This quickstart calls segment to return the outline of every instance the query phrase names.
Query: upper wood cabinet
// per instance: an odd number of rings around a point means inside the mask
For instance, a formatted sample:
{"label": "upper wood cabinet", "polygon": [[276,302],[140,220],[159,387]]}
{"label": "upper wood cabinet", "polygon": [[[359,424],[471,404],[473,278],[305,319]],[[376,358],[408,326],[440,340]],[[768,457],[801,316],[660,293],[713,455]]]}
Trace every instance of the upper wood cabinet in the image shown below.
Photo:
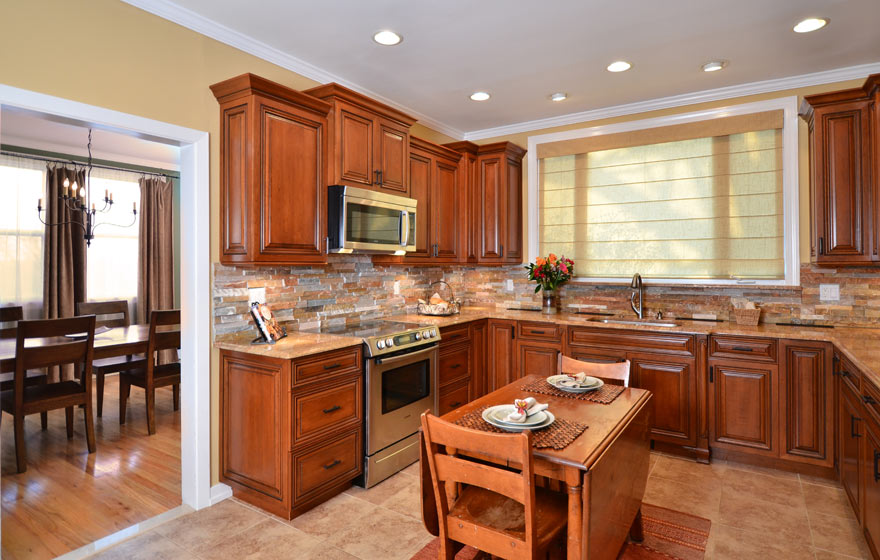
{"label": "upper wood cabinet", "polygon": [[333,105],[330,120],[329,184],[350,185],[405,196],[410,195],[409,172],[410,127],[415,123],[415,119],[397,110],[338,84],[330,83],[304,91]]}
{"label": "upper wood cabinet", "polygon": [[801,109],[801,116],[808,122],[810,133],[812,237],[811,248],[811,259],[815,264],[832,266],[880,264],[880,223],[877,218],[880,199],[878,188],[880,181],[880,130],[880,74],[870,76],[862,88],[815,95],[805,97]]}
{"label": "upper wood cabinet", "polygon": [[246,74],[210,86],[220,105],[220,182],[221,239],[220,262],[230,264],[311,264],[325,262],[326,212],[326,164],[328,115],[331,106],[320,100],[251,74]]}

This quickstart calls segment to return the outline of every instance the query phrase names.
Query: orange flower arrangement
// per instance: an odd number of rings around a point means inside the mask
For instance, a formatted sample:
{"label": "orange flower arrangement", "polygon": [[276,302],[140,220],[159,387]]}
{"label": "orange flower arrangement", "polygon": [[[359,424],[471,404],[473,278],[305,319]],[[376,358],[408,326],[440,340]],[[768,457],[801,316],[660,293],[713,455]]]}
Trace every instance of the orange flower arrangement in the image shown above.
{"label": "orange flower arrangement", "polygon": [[538,257],[535,262],[525,267],[528,271],[528,278],[538,283],[535,289],[535,293],[541,290],[547,291],[554,290],[562,284],[570,280],[574,272],[574,261],[563,256],[558,257],[552,253],[546,258],[542,257]]}

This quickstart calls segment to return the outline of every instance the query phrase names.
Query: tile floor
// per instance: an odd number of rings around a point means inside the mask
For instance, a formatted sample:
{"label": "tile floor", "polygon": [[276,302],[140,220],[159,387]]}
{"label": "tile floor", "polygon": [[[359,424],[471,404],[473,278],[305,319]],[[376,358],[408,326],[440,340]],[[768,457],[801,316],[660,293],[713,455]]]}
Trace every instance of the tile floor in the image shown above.
{"label": "tile floor", "polygon": [[[314,559],[407,560],[433,538],[423,529],[419,516],[417,465],[413,466],[368,491],[355,487],[292,521],[285,521],[233,499],[169,522],[149,532],[122,543],[96,557],[103,559],[260,559],[279,558]],[[871,558],[842,488],[832,481],[818,480],[793,474],[716,461],[710,466],[654,453],[645,502],[708,518],[713,522],[706,559],[813,559],[822,560]]]}

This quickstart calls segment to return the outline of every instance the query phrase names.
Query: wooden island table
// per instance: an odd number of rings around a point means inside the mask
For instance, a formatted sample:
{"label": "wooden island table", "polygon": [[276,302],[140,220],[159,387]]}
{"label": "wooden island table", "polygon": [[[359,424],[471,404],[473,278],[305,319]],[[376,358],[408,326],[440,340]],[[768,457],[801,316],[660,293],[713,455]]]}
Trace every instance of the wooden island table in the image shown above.
{"label": "wooden island table", "polygon": [[[517,398],[534,397],[539,402],[549,404],[549,409],[556,417],[587,424],[588,428],[563,450],[534,449],[534,470],[536,475],[563,483],[568,495],[567,559],[612,560],[616,558],[631,529],[637,535],[641,530],[641,506],[649,472],[649,432],[651,407],[647,406],[652,396],[648,390],[627,387],[611,404],[602,404],[565,397],[558,397],[522,390],[523,385],[538,380],[541,376],[527,376],[482,397],[444,415],[443,419],[452,422],[471,412],[486,406],[511,403]],[[430,474],[422,444],[421,479],[422,516],[426,528],[432,535],[439,536],[438,514]],[[481,455],[480,459],[492,461],[492,456]]]}

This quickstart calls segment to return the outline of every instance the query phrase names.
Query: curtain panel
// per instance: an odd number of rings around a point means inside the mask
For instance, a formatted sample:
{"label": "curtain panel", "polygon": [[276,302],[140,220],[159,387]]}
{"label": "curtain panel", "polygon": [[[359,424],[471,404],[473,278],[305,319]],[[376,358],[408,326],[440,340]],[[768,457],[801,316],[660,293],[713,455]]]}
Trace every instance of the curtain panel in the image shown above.
{"label": "curtain panel", "polygon": [[140,178],[139,230],[138,287],[137,320],[142,323],[149,323],[151,310],[173,309],[174,297],[173,214],[172,215],[173,191],[172,181],[164,178],[152,177]]}

